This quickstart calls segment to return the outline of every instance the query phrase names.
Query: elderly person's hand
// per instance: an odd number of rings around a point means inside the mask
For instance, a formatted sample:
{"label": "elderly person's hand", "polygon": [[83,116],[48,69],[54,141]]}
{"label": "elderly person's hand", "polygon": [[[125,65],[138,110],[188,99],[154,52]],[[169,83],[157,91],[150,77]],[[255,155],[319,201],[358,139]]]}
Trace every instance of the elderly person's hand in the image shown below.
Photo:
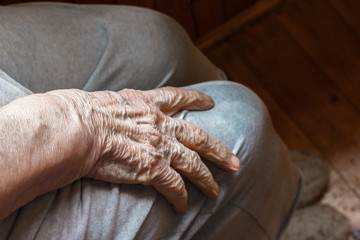
{"label": "elderly person's hand", "polygon": [[167,87],[149,91],[123,90],[117,93],[108,91],[88,92],[73,89],[52,91],[44,94],[35,94],[20,98],[0,108],[0,171],[2,175],[0,179],[0,220],[41,194],[66,186],[83,177],[118,183],[126,183],[152,185],[172,203],[176,211],[184,211],[187,207],[187,194],[182,176],[190,180],[208,196],[217,196],[219,189],[210,172],[197,153],[228,171],[238,171],[240,163],[236,156],[222,143],[197,126],[189,122],[171,117],[171,115],[182,109],[197,110],[205,110],[212,107],[213,103],[210,97],[197,91]]}
{"label": "elderly person's hand", "polygon": [[183,120],[170,117],[174,113],[182,109],[197,110],[205,110],[213,107],[213,102],[210,97],[195,90],[166,87],[148,91],[142,91],[126,89],[119,92],[102,91],[90,93],[78,90],[61,90],[53,91],[46,94],[58,97],[68,104],[73,104],[85,127],[87,142],[92,146],[91,151],[86,159],[82,159],[78,169],[79,177],[87,177],[112,182],[151,185],[167,198],[177,211],[184,211],[187,207],[187,194],[182,176],[190,180],[208,196],[214,197],[218,195],[219,189],[210,172],[198,154],[227,170],[233,172],[239,169],[239,161],[225,145],[194,124]]}

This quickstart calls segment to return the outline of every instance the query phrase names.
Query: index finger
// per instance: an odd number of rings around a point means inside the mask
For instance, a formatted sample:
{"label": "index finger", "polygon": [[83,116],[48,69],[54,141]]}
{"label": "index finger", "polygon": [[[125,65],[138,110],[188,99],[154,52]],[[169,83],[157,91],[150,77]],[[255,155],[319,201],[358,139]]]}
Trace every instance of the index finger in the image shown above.
{"label": "index finger", "polygon": [[142,92],[144,95],[149,97],[162,112],[168,115],[170,115],[184,109],[191,110],[206,110],[212,108],[214,103],[212,99],[207,95],[196,90],[192,89],[184,89],[172,87],[165,87],[156,89]]}

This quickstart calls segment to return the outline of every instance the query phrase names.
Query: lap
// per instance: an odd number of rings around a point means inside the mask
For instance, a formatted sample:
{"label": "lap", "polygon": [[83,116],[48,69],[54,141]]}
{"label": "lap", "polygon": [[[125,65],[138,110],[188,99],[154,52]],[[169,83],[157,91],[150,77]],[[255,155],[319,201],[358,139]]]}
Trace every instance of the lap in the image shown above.
{"label": "lap", "polygon": [[211,95],[215,102],[215,107],[208,111],[199,112],[193,111],[184,111],[176,116],[197,124],[225,143],[237,154],[241,161],[241,170],[234,174],[223,171],[204,160],[218,182],[221,190],[218,198],[207,198],[191,184],[186,181],[186,186],[189,193],[189,209],[184,213],[176,213],[162,196],[151,187],[135,185],[121,185],[82,179],[65,188],[41,196],[25,206],[4,221],[2,226],[11,226],[10,239],[27,238],[44,238],[51,236],[62,239],[75,238],[100,239],[188,239],[195,236],[196,239],[215,239],[220,236],[225,237],[242,236],[246,239],[260,239],[275,238],[285,223],[296,197],[299,183],[299,176],[295,167],[290,160],[285,147],[274,131],[266,109],[260,99],[244,86],[230,82],[218,81],[189,86]]}

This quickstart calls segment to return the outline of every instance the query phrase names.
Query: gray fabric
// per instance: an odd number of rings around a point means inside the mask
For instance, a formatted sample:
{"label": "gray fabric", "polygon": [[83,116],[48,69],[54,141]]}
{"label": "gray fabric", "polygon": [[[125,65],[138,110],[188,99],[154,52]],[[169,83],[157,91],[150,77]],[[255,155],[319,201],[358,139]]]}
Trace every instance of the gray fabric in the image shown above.
{"label": "gray fabric", "polygon": [[152,188],[135,185],[120,185],[85,179],[80,180],[65,188],[41,196],[13,214],[0,225],[0,239],[46,239],[51,236],[57,239],[189,239],[195,235],[194,239],[217,239],[221,236],[226,236],[230,239],[235,236],[242,236],[241,239],[275,239],[279,231],[285,223],[288,215],[292,208],[297,195],[299,183],[299,175],[296,168],[289,158],[288,152],[274,131],[268,113],[262,102],[249,90],[243,86],[231,82],[218,81],[189,86],[209,94],[215,100],[215,108],[205,112],[184,111],[176,115],[197,124],[227,144],[241,159],[241,170],[235,174],[225,172],[205,161],[219,183],[221,190],[219,197],[212,199],[207,198],[192,185],[187,182],[187,187],[189,194],[189,210],[184,213],[175,213],[165,199]]}
{"label": "gray fabric", "polygon": [[2,106],[20,97],[25,96],[32,93],[32,92],[24,87],[20,84],[15,81],[0,69],[0,93],[1,91],[0,98],[0,106]]}
{"label": "gray fabric", "polygon": [[165,15],[145,9],[125,6],[80,5],[40,3],[22,4],[0,7],[0,68],[24,86],[35,92],[42,92],[54,89],[67,88],[82,88],[89,91],[105,89],[112,90],[117,90],[125,88],[144,89],[151,89],[163,84],[181,86],[184,81],[203,81],[211,79],[220,79],[219,74],[212,64],[196,49],[187,35],[175,21]]}
{"label": "gray fabric", "polygon": [[[184,213],[175,213],[166,200],[152,188],[138,185],[114,184],[87,179],[81,179],[66,187],[40,196],[0,222],[0,239],[210,239],[276,239],[288,220],[299,193],[300,177],[296,168],[290,159],[286,148],[275,132],[265,106],[255,94],[242,85],[225,81],[215,81],[191,86],[210,95],[215,100],[215,107],[207,112],[183,111],[175,116],[197,124],[229,146],[241,158],[241,170],[234,174],[223,171],[204,160],[213,173],[221,188],[219,197],[211,199],[206,197],[190,183],[185,182],[189,195],[189,209]],[[57,88],[84,88],[88,90],[107,89],[118,90],[124,87],[146,89],[164,85],[180,85],[184,80],[199,81],[220,79],[223,75],[193,46],[184,32],[173,20],[161,14],[143,9],[126,7],[84,6],[42,3],[38,4],[24,4],[6,8],[0,7],[0,32],[5,33],[0,35],[0,67],[22,84],[36,93]],[[17,84],[12,84],[13,91],[0,91],[0,95],[10,99],[20,97]]]}

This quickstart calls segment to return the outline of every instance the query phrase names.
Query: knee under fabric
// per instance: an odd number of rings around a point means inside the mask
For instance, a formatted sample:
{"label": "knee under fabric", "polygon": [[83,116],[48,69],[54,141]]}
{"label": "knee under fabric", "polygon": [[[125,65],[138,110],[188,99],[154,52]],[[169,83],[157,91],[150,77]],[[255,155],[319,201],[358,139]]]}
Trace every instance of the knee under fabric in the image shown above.
{"label": "knee under fabric", "polygon": [[298,192],[299,178],[296,168],[291,162],[286,149],[274,131],[266,109],[260,99],[244,86],[226,81],[218,81],[189,86],[209,94],[215,100],[215,107],[207,112],[185,111],[176,116],[196,123],[228,145],[241,158],[241,170],[234,174],[223,171],[204,160],[214,175],[221,188],[220,195],[216,198],[207,198],[192,185],[186,182],[186,186],[189,193],[189,209],[184,213],[176,213],[162,196],[150,187],[135,185],[121,185],[82,179],[64,188],[40,196],[4,220],[0,222],[0,238],[21,239],[25,237],[34,238],[45,238],[51,235],[60,239],[77,238],[98,239],[157,239],[161,238],[174,239],[216,239],[220,237],[230,239],[265,239],[275,239],[285,226],[294,206]]}
{"label": "knee under fabric", "polygon": [[[176,116],[192,122],[200,126],[208,132],[221,140],[238,156],[241,161],[240,171],[234,174],[227,174],[208,163],[209,166],[227,199],[222,202],[222,210],[216,212],[196,234],[196,239],[238,239],[239,235],[243,239],[276,239],[286,226],[293,211],[301,189],[301,178],[297,168],[291,160],[287,149],[274,130],[269,114],[264,104],[259,97],[249,89],[242,85],[228,81],[213,81],[185,87],[196,89],[205,93],[213,98],[215,105],[213,109],[201,112],[183,111]],[[208,212],[214,211],[214,206],[209,205],[207,210],[205,204],[203,211]],[[223,229],[216,227],[222,222]],[[245,222],[246,217],[253,220]]]}

